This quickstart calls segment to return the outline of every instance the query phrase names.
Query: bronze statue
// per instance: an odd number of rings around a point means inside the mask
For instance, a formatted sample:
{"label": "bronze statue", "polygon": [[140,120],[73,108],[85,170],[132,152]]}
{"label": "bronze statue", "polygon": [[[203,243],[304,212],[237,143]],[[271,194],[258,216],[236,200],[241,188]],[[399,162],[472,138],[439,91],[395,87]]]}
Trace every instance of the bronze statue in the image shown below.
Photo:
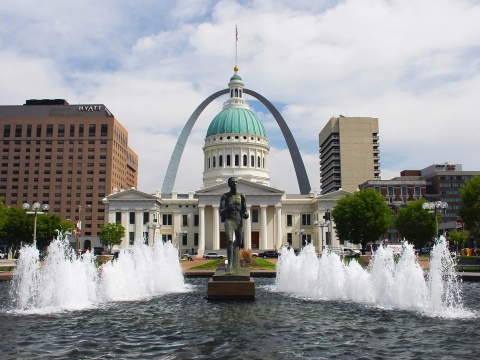
{"label": "bronze statue", "polygon": [[227,241],[227,260],[228,258],[227,272],[233,272],[240,267],[239,251],[243,246],[243,219],[248,219],[249,215],[247,211],[245,196],[241,193],[237,192],[237,177],[230,177],[228,180],[230,191],[222,195],[220,205],[220,214],[222,219],[225,223],[225,230]]}

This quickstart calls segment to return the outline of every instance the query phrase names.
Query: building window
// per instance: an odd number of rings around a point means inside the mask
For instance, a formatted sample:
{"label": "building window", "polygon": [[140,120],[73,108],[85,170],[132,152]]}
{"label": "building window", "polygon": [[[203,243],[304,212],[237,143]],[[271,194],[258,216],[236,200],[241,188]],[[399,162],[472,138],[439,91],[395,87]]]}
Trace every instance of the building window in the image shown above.
{"label": "building window", "polygon": [[27,125],[27,130],[26,135],[27,137],[31,137],[32,133],[32,125]]}
{"label": "building window", "polygon": [[291,215],[286,215],[286,226],[290,226],[289,227],[293,226],[293,216]]}
{"label": "building window", "polygon": [[15,132],[15,137],[21,137],[22,135],[22,125],[16,125]]}
{"label": "building window", "polygon": [[199,225],[199,215],[194,215],[194,226],[198,227]]}
{"label": "building window", "polygon": [[243,166],[245,167],[248,165],[247,160],[248,162],[247,155],[243,155]]}
{"label": "building window", "polygon": [[182,246],[187,246],[188,242],[188,239],[187,234],[183,234],[182,239]]}
{"label": "building window", "polygon": [[213,156],[213,168],[217,167],[216,166],[216,158],[217,157]]}
{"label": "building window", "polygon": [[219,167],[223,167],[223,156],[221,155],[219,155]]}
{"label": "building window", "polygon": [[171,226],[172,224],[172,214],[163,214],[162,219],[163,219],[162,223],[163,225],[167,225]]}
{"label": "building window", "polygon": [[96,124],[90,124],[89,127],[89,137],[95,137],[96,129]]}
{"label": "building window", "polygon": [[226,166],[231,166],[231,155],[229,154],[227,155]]}
{"label": "building window", "polygon": [[259,155],[257,158],[257,167],[260,168],[261,166],[261,159]]}
{"label": "building window", "polygon": [[134,245],[134,232],[129,232],[129,245]]}
{"label": "building window", "polygon": [[143,215],[143,223],[145,224],[149,223],[150,219],[150,213],[148,212],[144,212]]}
{"label": "building window", "polygon": [[133,224],[131,225],[135,224],[135,212],[129,212],[129,224]]}
{"label": "building window", "polygon": [[287,233],[287,244],[288,242],[289,246],[292,246],[293,240],[293,238],[292,233]]}
{"label": "building window", "polygon": [[256,222],[258,222],[259,214],[258,209],[252,209],[252,222],[258,223]]}
{"label": "building window", "polygon": [[47,124],[46,136],[48,137],[52,137],[53,135],[53,124]]}
{"label": "building window", "polygon": [[107,136],[108,136],[108,124],[101,124],[101,135],[102,137]]}
{"label": "building window", "polygon": [[10,137],[10,125],[4,125],[4,135],[2,136],[6,137]]}
{"label": "building window", "polygon": [[302,226],[307,226],[311,225],[311,214],[302,214]]}
{"label": "building window", "polygon": [[84,124],[79,124],[78,136],[81,137],[85,136],[84,135]]}
{"label": "building window", "polygon": [[64,137],[65,135],[65,125],[63,124],[59,124],[58,127],[58,137]]}
{"label": "building window", "polygon": [[182,215],[182,226],[188,226],[188,215]]}
{"label": "building window", "polygon": [[117,223],[121,223],[121,212],[116,212],[115,215],[115,222]]}
{"label": "building window", "polygon": [[198,233],[194,233],[194,246],[198,246],[199,239],[199,235]]}
{"label": "building window", "polygon": [[42,128],[41,124],[37,124],[36,132],[36,136],[39,137],[41,137],[42,129]]}
{"label": "building window", "polygon": [[239,156],[237,153],[235,156],[235,166],[238,167],[239,165]]}
{"label": "building window", "polygon": [[250,167],[255,167],[255,159],[254,155],[251,155],[251,162]]}

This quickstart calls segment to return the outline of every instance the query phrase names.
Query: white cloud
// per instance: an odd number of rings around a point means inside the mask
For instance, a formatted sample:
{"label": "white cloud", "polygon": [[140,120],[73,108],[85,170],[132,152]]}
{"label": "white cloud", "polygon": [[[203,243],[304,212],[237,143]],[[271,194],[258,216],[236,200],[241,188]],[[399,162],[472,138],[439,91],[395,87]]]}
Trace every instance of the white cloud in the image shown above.
{"label": "white cloud", "polygon": [[[318,187],[318,134],[330,117],[339,115],[379,117],[382,178],[391,178],[404,169],[422,168],[436,162],[451,161],[463,164],[464,170],[478,170],[478,135],[480,128],[476,106],[480,85],[480,21],[480,4],[474,1],[438,0],[412,1],[408,0],[282,1],[144,1],[140,7],[133,3],[116,1],[71,3],[52,0],[43,2],[39,8],[34,1],[7,1],[0,2],[0,66],[8,70],[0,73],[2,104],[23,104],[25,99],[67,97],[70,103],[103,102],[128,130],[130,145],[140,156],[139,189],[150,192],[161,187],[168,162],[178,136],[190,115],[206,96],[226,87],[235,65],[235,44],[238,50],[238,64],[247,88],[255,90],[277,105],[290,127],[304,158],[312,187]],[[183,155],[175,187],[179,192],[195,189],[201,185],[203,157],[202,146],[209,122],[221,108],[223,98],[209,105],[195,126]],[[271,116],[259,113],[273,142],[270,158],[271,183],[290,192],[298,192],[298,187],[283,137]],[[277,168],[289,167],[290,177]],[[239,42],[235,43],[235,24],[239,32]]]}

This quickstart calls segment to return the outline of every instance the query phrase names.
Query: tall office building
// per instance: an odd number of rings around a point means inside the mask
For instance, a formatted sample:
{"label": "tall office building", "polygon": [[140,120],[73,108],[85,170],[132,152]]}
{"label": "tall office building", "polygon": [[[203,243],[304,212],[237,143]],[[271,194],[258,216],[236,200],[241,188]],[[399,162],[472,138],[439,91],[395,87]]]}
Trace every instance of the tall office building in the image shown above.
{"label": "tall office building", "polygon": [[340,116],[331,118],[319,134],[320,158],[320,170],[321,194],[329,193],[341,189],[349,192],[353,192],[357,190],[359,185],[368,180],[380,179],[379,145],[378,130],[378,119],[367,117],[348,117]]}
{"label": "tall office building", "polygon": [[104,205],[102,200],[116,189],[127,189],[137,186],[138,168],[138,158],[135,152],[128,147],[128,133],[103,104],[70,105],[64,99],[54,100],[27,100],[23,106],[0,106],[0,174],[0,194],[6,206],[15,206],[27,202],[31,204],[37,202],[50,205],[50,213],[58,214],[62,219],[82,222],[81,235],[97,235],[100,225],[105,223]]}

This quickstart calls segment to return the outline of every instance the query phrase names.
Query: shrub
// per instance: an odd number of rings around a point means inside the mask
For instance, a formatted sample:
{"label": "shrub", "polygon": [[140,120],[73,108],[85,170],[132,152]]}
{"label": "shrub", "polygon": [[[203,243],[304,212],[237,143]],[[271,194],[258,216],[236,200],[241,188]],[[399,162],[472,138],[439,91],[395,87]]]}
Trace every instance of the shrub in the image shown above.
{"label": "shrub", "polygon": [[252,253],[250,249],[242,249],[240,252],[240,260],[246,263],[251,264],[253,261]]}

